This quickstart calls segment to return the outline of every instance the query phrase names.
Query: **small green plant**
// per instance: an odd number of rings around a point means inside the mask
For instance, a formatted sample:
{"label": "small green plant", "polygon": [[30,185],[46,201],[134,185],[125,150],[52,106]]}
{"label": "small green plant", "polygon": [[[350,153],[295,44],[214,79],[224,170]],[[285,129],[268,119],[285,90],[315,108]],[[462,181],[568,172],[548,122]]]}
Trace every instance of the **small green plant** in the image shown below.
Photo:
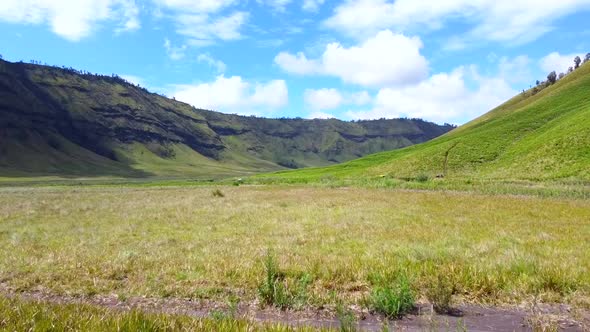
{"label": "small green plant", "polygon": [[429,180],[429,176],[427,174],[421,173],[423,174],[420,174],[414,179],[418,182],[423,183],[428,181]]}
{"label": "small green plant", "polygon": [[434,310],[438,313],[444,314],[450,312],[451,308],[452,300],[452,296],[455,292],[456,288],[454,283],[448,275],[444,274],[439,274],[436,280],[431,281],[426,291],[426,296],[432,305]]}
{"label": "small green plant", "polygon": [[305,273],[297,282],[297,287],[289,288],[284,273],[280,272],[278,265],[274,256],[269,249],[264,260],[265,276],[258,287],[258,294],[262,304],[274,306],[281,309],[296,308],[303,307],[307,302],[307,290],[308,286],[311,282],[311,276]]}
{"label": "small green plant", "polygon": [[355,315],[352,311],[348,309],[339,301],[336,307],[336,315],[340,324],[340,331],[345,332],[353,332],[357,331],[357,327]]}
{"label": "small green plant", "polygon": [[288,308],[290,305],[289,298],[284,283],[284,275],[280,273],[278,265],[272,252],[268,249],[264,262],[265,276],[258,288],[258,293],[262,303],[266,305],[272,305],[284,309]]}
{"label": "small green plant", "polygon": [[217,197],[221,198],[225,197],[225,196],[221,190],[220,189],[216,189],[212,191],[212,195],[213,197]]}
{"label": "small green plant", "polygon": [[376,311],[387,316],[389,318],[400,318],[412,310],[415,305],[414,295],[412,291],[407,277],[403,274],[400,274],[391,282],[375,287],[370,294],[369,303],[372,308]]}

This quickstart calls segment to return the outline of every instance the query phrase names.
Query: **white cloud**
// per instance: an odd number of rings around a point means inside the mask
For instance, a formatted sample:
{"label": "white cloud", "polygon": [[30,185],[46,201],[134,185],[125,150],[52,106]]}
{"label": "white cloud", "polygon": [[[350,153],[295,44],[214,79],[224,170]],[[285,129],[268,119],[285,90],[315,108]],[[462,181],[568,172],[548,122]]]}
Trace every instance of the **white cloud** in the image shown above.
{"label": "white cloud", "polygon": [[322,112],[312,112],[305,118],[312,119],[331,119],[336,117],[331,114]]}
{"label": "white cloud", "polygon": [[115,30],[119,32],[133,30],[140,28],[139,11],[134,0],[79,0],[75,1],[61,0],[3,0],[0,4],[0,20],[14,23],[37,24],[48,24],[54,33],[70,41],[78,41],[92,34],[99,22],[108,20],[118,22],[120,26]]}
{"label": "white cloud", "polygon": [[221,73],[225,72],[226,68],[226,64],[223,62],[219,60],[215,59],[208,54],[201,54],[197,57],[197,61],[200,63],[204,62],[205,63],[211,67],[215,68],[217,72]]}
{"label": "white cloud", "polygon": [[283,12],[286,10],[286,6],[291,3],[291,0],[257,0],[257,3],[262,4],[264,4],[272,7],[275,11],[279,12]]}
{"label": "white cloud", "polygon": [[342,93],[336,89],[332,88],[325,88],[323,89],[306,89],[304,92],[304,102],[307,108],[317,111],[324,110],[334,109],[344,105],[349,105],[362,106],[370,103],[372,99],[367,91],[364,91],[352,93]]}
{"label": "white cloud", "polygon": [[186,44],[179,47],[173,46],[170,40],[169,39],[165,39],[164,43],[164,47],[169,58],[173,60],[180,60],[185,57],[185,53],[187,48]]}
{"label": "white cloud", "polygon": [[145,81],[140,77],[133,75],[120,75],[120,77],[133,84],[143,86],[145,87]]}
{"label": "white cloud", "polygon": [[251,83],[238,76],[225,77],[224,75],[219,75],[213,82],[190,85],[177,85],[172,95],[177,99],[188,103],[197,107],[211,109],[228,113],[253,114],[260,114],[264,112],[275,110],[288,104],[288,89],[284,80],[275,80],[264,83]]}
{"label": "white cloud", "polygon": [[532,1],[528,0],[447,0],[427,1],[405,0],[349,0],[335,8],[334,15],[324,22],[326,26],[353,36],[364,36],[385,28],[392,28],[403,30],[417,28],[439,29],[448,21],[460,19],[474,27],[467,33],[468,39],[475,40],[482,39],[502,42],[521,43],[531,41],[553,29],[553,22],[566,15],[590,8],[590,0],[567,0],[563,1],[547,0]]}
{"label": "white cloud", "polygon": [[281,52],[275,57],[274,62],[278,65],[284,70],[288,72],[301,75],[318,74],[322,72],[322,66],[318,60],[311,60],[306,57],[301,51],[295,55],[285,52]]}
{"label": "white cloud", "polygon": [[240,30],[247,21],[249,17],[248,12],[234,11],[226,14],[227,9],[238,2],[237,0],[201,0],[197,1],[189,0],[155,0],[159,7],[159,16],[165,16],[162,12],[164,10],[170,13],[170,17],[176,22],[178,33],[188,38],[188,44],[196,46],[206,46],[214,43],[218,40],[226,41],[231,40],[236,40],[242,38]]}
{"label": "white cloud", "polygon": [[242,37],[240,30],[242,26],[247,20],[249,15],[245,12],[235,12],[229,15],[212,18],[209,14],[181,14],[176,18],[178,26],[177,32],[189,38],[189,44],[197,46],[206,46],[214,43],[216,39],[225,41],[232,40],[236,40]]}
{"label": "white cloud", "polygon": [[530,66],[531,61],[529,57],[524,55],[513,58],[501,57],[498,64],[499,76],[505,80],[510,83],[530,83],[533,79],[533,74],[531,73]]}
{"label": "white cloud", "polygon": [[416,83],[427,77],[428,73],[428,64],[426,59],[420,54],[420,50],[423,46],[421,40],[416,37],[409,38],[401,34],[396,34],[388,30],[383,30],[359,45],[347,48],[339,43],[331,43],[327,45],[321,59],[308,59],[302,52],[295,55],[284,52],[279,53],[275,58],[275,62],[284,70],[291,73],[304,75],[309,74],[318,74],[338,77],[345,82],[374,87],[393,85],[402,85]]}
{"label": "white cloud", "polygon": [[355,106],[360,106],[365,105],[370,103],[372,99],[368,92],[366,91],[361,91],[363,92],[358,92],[351,95],[348,99],[350,104],[357,105]]}
{"label": "white cloud", "polygon": [[[449,73],[441,73],[432,76],[428,79],[416,85],[397,88],[384,88],[379,90],[371,109],[358,111],[349,111],[346,115],[352,119],[368,119],[406,117],[415,117],[440,122],[462,123],[467,119],[472,119],[492,109],[517,93],[510,86],[503,78],[481,76],[474,67],[460,67]],[[469,88],[469,83],[473,83],[476,88]]]}
{"label": "white cloud", "polygon": [[238,0],[197,0],[199,1],[191,0],[155,0],[156,4],[158,4],[163,7],[171,9],[185,12],[200,13],[212,13],[217,12],[224,8],[228,7],[236,3]]}
{"label": "white cloud", "polygon": [[306,89],[304,93],[304,100],[306,107],[310,108],[314,110],[324,110],[333,109],[339,107],[343,103],[344,99],[338,90],[332,88],[330,89],[320,89],[318,90]]}
{"label": "white cloud", "polygon": [[555,71],[559,74],[560,73],[566,73],[569,67],[574,67],[574,57],[579,56],[583,61],[584,57],[583,54],[574,54],[562,55],[557,52],[553,52],[542,58],[539,62],[540,68],[546,73],[550,73],[551,71]]}
{"label": "white cloud", "polygon": [[303,2],[302,9],[306,11],[312,12],[316,12],[318,11],[320,6],[323,5],[323,4],[325,0],[304,0]]}

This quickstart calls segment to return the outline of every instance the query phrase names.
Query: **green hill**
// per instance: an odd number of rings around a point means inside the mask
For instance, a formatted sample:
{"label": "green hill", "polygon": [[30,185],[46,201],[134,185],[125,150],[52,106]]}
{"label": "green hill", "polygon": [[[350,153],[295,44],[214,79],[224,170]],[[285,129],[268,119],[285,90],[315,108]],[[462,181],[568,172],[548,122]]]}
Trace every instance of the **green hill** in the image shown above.
{"label": "green hill", "polygon": [[527,180],[532,181],[563,180],[590,181],[590,64],[585,64],[561,80],[537,92],[535,88],[518,95],[492,111],[434,140],[395,151],[379,153],[331,167],[309,169],[263,175],[259,178],[295,181],[315,181],[325,178],[383,178],[412,179],[442,177],[449,179],[506,180]]}
{"label": "green hill", "polygon": [[100,76],[69,69],[21,63],[12,63],[0,60],[0,177],[21,177],[44,176],[71,177],[102,176],[133,177],[161,176],[168,177],[221,177],[312,166],[325,166],[357,158],[372,153],[395,149],[426,141],[452,130],[451,126],[441,126],[420,120],[403,119],[351,122],[335,120],[269,119],[224,114],[195,108],[183,103],[169,99],[128,83],[117,76]]}

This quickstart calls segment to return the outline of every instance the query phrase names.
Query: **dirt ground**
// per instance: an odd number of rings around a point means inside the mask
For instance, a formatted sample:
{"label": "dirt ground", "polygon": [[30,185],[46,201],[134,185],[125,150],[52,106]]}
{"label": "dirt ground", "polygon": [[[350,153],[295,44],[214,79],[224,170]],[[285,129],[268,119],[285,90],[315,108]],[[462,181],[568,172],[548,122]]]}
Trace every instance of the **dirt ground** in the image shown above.
{"label": "dirt ground", "polygon": [[[399,320],[388,320],[384,317],[356,307],[348,308],[355,316],[357,329],[364,331],[382,331],[385,324],[392,331],[529,331],[545,330],[541,327],[558,327],[560,331],[590,331],[590,311],[574,310],[566,305],[553,305],[539,304],[535,309],[513,307],[509,308],[489,307],[474,305],[459,305],[451,315],[441,315],[433,313],[429,305],[423,304],[417,307],[415,312]],[[203,300],[195,301],[184,299],[135,297],[121,300],[114,296],[74,297],[47,293],[41,290],[30,292],[15,292],[5,285],[0,285],[0,296],[28,301],[37,301],[56,304],[65,304],[82,303],[105,307],[115,310],[128,310],[135,309],[153,313],[182,314],[197,318],[208,317],[214,312],[229,312],[227,304]],[[340,328],[340,322],[334,311],[329,309],[309,309],[294,311],[283,311],[272,308],[262,308],[257,302],[240,303],[232,314],[236,317],[263,323],[279,323],[291,326],[302,326],[332,328]]]}

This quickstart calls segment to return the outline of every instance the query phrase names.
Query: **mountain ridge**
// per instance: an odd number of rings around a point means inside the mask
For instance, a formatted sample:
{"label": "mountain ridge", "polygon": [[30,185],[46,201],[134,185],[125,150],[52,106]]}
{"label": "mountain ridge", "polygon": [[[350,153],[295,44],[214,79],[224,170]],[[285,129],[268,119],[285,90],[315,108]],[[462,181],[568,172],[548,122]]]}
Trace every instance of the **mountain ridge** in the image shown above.
{"label": "mountain ridge", "polygon": [[164,97],[132,84],[117,76],[95,75],[71,69],[0,61],[0,176],[121,176],[125,177],[166,176],[208,176],[218,177],[249,174],[291,168],[328,165],[353,159],[371,153],[399,148],[426,141],[447,132],[454,127],[447,125],[443,126],[417,119],[401,119],[346,122],[338,120],[269,119],[220,113],[196,108],[184,103]]}
{"label": "mountain ridge", "polygon": [[590,181],[590,64],[586,63],[554,84],[545,83],[517,95],[491,111],[433,140],[394,151],[377,153],[337,165],[321,168],[279,172],[257,177],[279,181],[302,182],[321,181],[324,177],[345,178],[389,178],[405,180],[434,178],[439,177],[464,180],[521,181],[546,181],[555,180]]}

